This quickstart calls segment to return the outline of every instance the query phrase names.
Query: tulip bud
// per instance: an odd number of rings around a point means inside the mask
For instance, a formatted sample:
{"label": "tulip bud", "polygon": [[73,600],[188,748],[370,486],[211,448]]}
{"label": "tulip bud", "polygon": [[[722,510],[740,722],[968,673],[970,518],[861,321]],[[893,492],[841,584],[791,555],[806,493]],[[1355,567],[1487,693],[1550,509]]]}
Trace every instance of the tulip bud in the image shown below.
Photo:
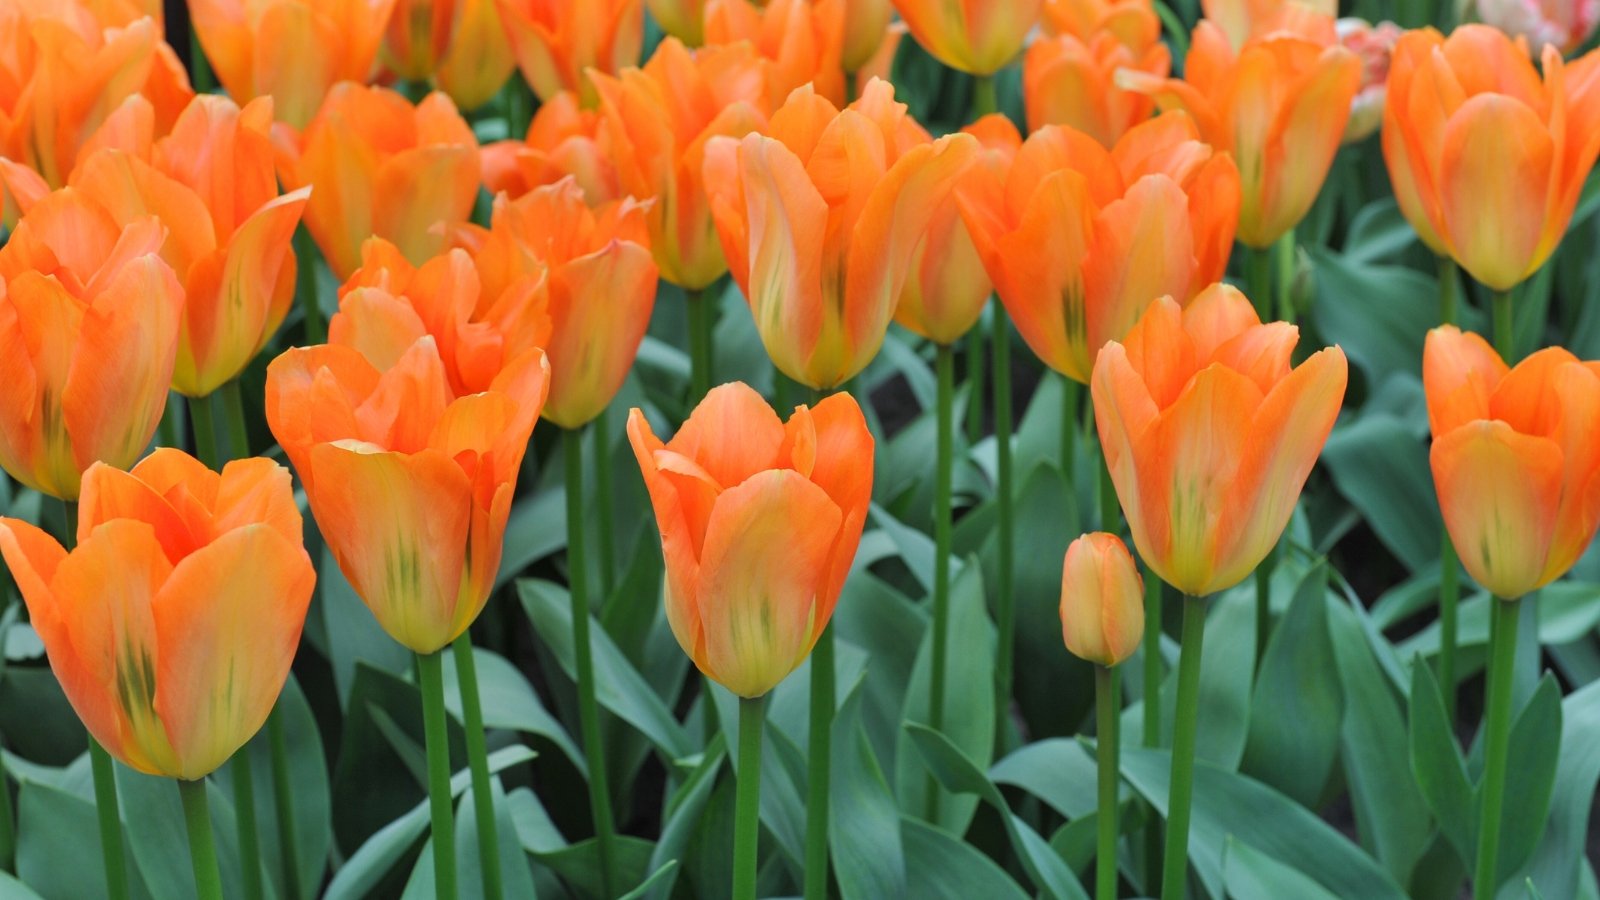
{"label": "tulip bud", "polygon": [[1356,143],[1373,134],[1382,122],[1391,57],[1402,31],[1396,24],[1387,21],[1374,25],[1360,18],[1341,18],[1335,23],[1340,42],[1360,59],[1362,66],[1361,85],[1352,103],[1351,113],[1342,140],[1346,144]]}
{"label": "tulip bud", "polygon": [[1121,539],[1111,534],[1101,532],[1081,536],[1068,547],[1064,558],[1060,606],[1064,640],[1068,650],[1086,661],[1108,667],[1114,666],[1131,656],[1140,644],[1144,628],[1143,583],[1133,560]]}

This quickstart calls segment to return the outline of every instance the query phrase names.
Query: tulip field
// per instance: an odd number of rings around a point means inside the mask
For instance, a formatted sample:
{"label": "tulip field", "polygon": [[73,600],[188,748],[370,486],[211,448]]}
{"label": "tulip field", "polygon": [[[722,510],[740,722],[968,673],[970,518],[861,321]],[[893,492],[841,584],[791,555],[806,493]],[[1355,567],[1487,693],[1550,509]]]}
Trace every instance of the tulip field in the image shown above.
{"label": "tulip field", "polygon": [[0,0],[0,900],[756,900],[1460,900],[1600,900],[1600,173],[1600,4],[1529,0]]}

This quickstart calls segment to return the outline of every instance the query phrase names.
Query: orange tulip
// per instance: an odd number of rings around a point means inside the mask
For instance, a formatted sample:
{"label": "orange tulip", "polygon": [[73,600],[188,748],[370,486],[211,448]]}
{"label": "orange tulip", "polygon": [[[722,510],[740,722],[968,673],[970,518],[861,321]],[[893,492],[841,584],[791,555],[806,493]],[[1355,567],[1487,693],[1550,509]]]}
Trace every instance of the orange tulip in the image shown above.
{"label": "orange tulip", "polygon": [[765,80],[761,62],[750,45],[710,46],[694,52],[669,36],[643,68],[624,70],[619,76],[593,75],[621,188],[633,197],[654,199],[647,218],[655,258],[665,280],[694,291],[710,287],[728,268],[716,236],[703,175],[707,143],[715,136],[742,137],[766,124]]}
{"label": "orange tulip", "polygon": [[917,41],[938,60],[955,69],[977,76],[992,75],[1009,64],[1020,52],[1027,36],[1040,20],[1042,0],[893,0],[895,7]]}
{"label": "orange tulip", "polygon": [[848,71],[858,71],[867,65],[878,53],[888,34],[893,12],[891,0],[844,0],[845,18],[842,55],[842,67]]}
{"label": "orange tulip", "polygon": [[1064,557],[1060,606],[1064,642],[1071,653],[1091,663],[1108,667],[1117,665],[1138,650],[1144,629],[1143,581],[1131,556],[1120,538],[1107,532],[1082,535],[1070,544]]}
{"label": "orange tulip", "polygon": [[932,142],[893,97],[893,87],[877,80],[868,84],[860,99],[841,112],[807,86],[796,90],[771,119],[766,136],[715,137],[706,148],[705,175],[718,232],[730,270],[747,298],[767,352],[779,369],[798,382],[818,389],[837,386],[863,369],[878,352],[909,272],[913,255],[931,220],[977,152],[977,141],[961,133]]}
{"label": "orange tulip", "polygon": [[425,81],[431,78],[463,109],[476,109],[491,100],[508,79],[516,63],[493,0],[399,0],[390,18],[382,56],[387,67],[403,80]]}
{"label": "orange tulip", "polygon": [[1046,126],[1023,142],[1007,180],[967,186],[960,194],[961,208],[981,258],[1019,332],[1044,363],[1073,379],[1087,384],[1099,347],[1122,337],[1155,298],[1168,294],[1185,302],[1224,274],[1240,202],[1239,176],[1231,159],[1200,142],[1193,122],[1182,113],[1169,113],[1133,128],[1108,152],[1089,135],[1061,126]]}
{"label": "orange tulip", "polygon": [[538,187],[553,184],[568,176],[576,179],[590,205],[595,206],[621,199],[624,195],[619,180],[611,138],[599,111],[581,108],[576,94],[563,92],[542,103],[534,115],[526,139],[497,141],[482,148],[481,154],[484,185],[491,194],[507,193],[514,199]]}
{"label": "orange tulip", "polygon": [[1231,587],[1249,575],[1277,542],[1338,413],[1346,388],[1347,362],[1337,346],[1317,352],[1295,369],[1289,365],[1299,329],[1283,322],[1261,325],[1250,302],[1233,287],[1220,283],[1204,291],[1185,310],[1168,297],[1155,302],[1122,342],[1109,342],[1097,357],[1091,387],[1098,431],[1115,487],[1141,557],[1169,584],[1188,595],[1205,596]]}
{"label": "orange tulip", "polygon": [[868,84],[875,78],[892,83],[892,70],[899,46],[907,32],[903,22],[895,21],[888,26],[876,51],[855,72],[856,85]]}
{"label": "orange tulip", "polygon": [[549,357],[551,384],[543,416],[565,429],[575,429],[594,419],[610,402],[626,378],[649,323],[658,281],[658,270],[650,255],[642,205],[629,200],[591,210],[576,183],[569,179],[512,200],[502,195],[496,200],[489,230],[469,226],[458,231],[457,241],[474,253],[486,298],[503,297],[545,277],[551,328],[549,341],[542,344]]}
{"label": "orange tulip", "polygon": [[630,414],[627,431],[655,509],[666,567],[665,607],[668,621],[681,647],[704,674],[741,697],[759,697],[770,691],[806,658],[831,617],[856,552],[870,500],[874,443],[857,403],[847,394],[834,394],[810,409],[800,405],[785,425],[758,393],[740,382],[711,390],[671,441],[663,445],[637,407]]}
{"label": "orange tulip", "polygon": [[1248,246],[1260,249],[1271,245],[1305,216],[1319,191],[1338,148],[1361,80],[1361,64],[1354,54],[1337,43],[1332,18],[1306,12],[1285,21],[1285,27],[1249,39],[1237,53],[1217,25],[1205,20],[1196,27],[1186,66],[1186,80],[1160,78],[1126,69],[1117,74],[1118,87],[1152,95],[1161,109],[1184,109],[1194,117],[1204,141],[1233,155],[1243,176],[1238,238]]}
{"label": "orange tulip", "polygon": [[1202,0],[1201,4],[1204,18],[1221,28],[1234,48],[1242,48],[1250,38],[1265,34],[1282,25],[1285,19],[1308,13],[1331,18],[1338,15],[1338,0]]}
{"label": "orange tulip", "polygon": [[[916,247],[893,319],[912,332],[946,346],[960,339],[977,321],[994,290],[956,203],[943,203],[932,211],[925,235]],[[973,168],[963,177],[1001,182],[1009,168],[1021,139],[1010,119],[1002,114],[991,114],[962,130],[978,139],[983,148]]]}
{"label": "orange tulip", "polygon": [[188,0],[195,32],[222,85],[240,103],[262,96],[273,96],[276,116],[294,128],[303,128],[311,121],[330,89],[340,81],[368,81],[396,0]]}
{"label": "orange tulip", "polygon": [[1446,325],[1430,332],[1425,345],[1423,375],[1433,442],[1429,459],[1446,528],[1464,566],[1476,581],[1499,598],[1517,599],[1555,580],[1569,570],[1590,543],[1600,519],[1600,391],[1600,362],[1581,362],[1565,349],[1548,347],[1510,369],[1483,338]]}
{"label": "orange tulip", "polygon": [[[1068,33],[1038,40],[1029,47],[1024,57],[1023,78],[1025,105],[1030,130],[1036,131],[1046,125],[1066,125],[1090,135],[1105,146],[1112,146],[1128,129],[1150,117],[1155,103],[1148,97],[1115,86],[1115,72],[1125,68],[1137,70],[1155,78],[1165,78],[1170,72],[1170,52],[1160,40],[1160,24],[1154,13],[1143,7],[1124,7],[1142,15],[1137,33],[1125,34],[1103,29],[1082,38]],[[1124,21],[1120,27],[1132,28]]]}
{"label": "orange tulip", "polygon": [[1394,51],[1384,114],[1383,150],[1400,208],[1426,244],[1437,253],[1450,255],[1476,279],[1496,291],[1506,291],[1538,270],[1551,255],[1567,227],[1600,146],[1600,53],[1592,53],[1568,65],[1551,46],[1543,54],[1543,81],[1525,53],[1525,46],[1486,26],[1468,25],[1457,29],[1447,40],[1430,28],[1402,35]]}
{"label": "orange tulip", "polygon": [[[69,180],[82,196],[100,205],[120,227],[154,215],[168,230],[160,253],[184,283],[186,297],[172,387],[190,397],[203,397],[239,375],[278,329],[294,300],[296,262],[290,242],[310,191],[309,187],[278,197],[270,134],[271,98],[260,98],[241,109],[221,95],[200,95],[180,116],[170,135],[132,152],[108,146],[89,154]],[[36,174],[0,161],[5,182],[25,213],[47,189]],[[124,111],[149,118],[149,104],[135,96]]]}
{"label": "orange tulip", "polygon": [[476,200],[480,177],[479,151],[475,136],[447,96],[436,92],[414,107],[395,91],[345,82],[334,87],[320,111],[302,135],[282,127],[276,134],[280,177],[292,188],[318,184],[305,210],[306,223],[337,277],[344,279],[359,266],[361,246],[368,236],[377,235],[395,243],[414,262],[424,261],[444,248],[443,223],[446,227],[468,220]]}
{"label": "orange tulip", "polygon": [[302,524],[286,468],[260,457],[228,463],[219,476],[182,451],[162,448],[127,473],[99,462],[85,473],[75,549],[69,552],[44,532],[20,519],[0,518],[0,550],[19,587],[52,668],[71,705],[94,738],[126,766],[150,774],[196,781],[221,766],[261,728],[280,694],[297,649],[316,576],[302,542]]}
{"label": "orange tulip", "polygon": [[[352,586],[392,638],[419,654],[434,653],[457,638],[479,614],[492,590],[501,557],[503,536],[521,462],[547,391],[550,367],[537,347],[500,361],[499,370],[471,375],[465,368],[484,359],[465,360],[461,334],[431,332],[433,310],[373,287],[347,292],[330,324],[330,344],[286,351],[267,367],[266,421],[300,476],[319,529]],[[487,380],[481,391],[458,395],[451,374]],[[447,370],[442,347],[455,349],[455,368]],[[501,335],[506,345],[517,336]]]}
{"label": "orange tulip", "polygon": [[638,63],[643,40],[644,0],[495,0],[518,66],[534,93],[546,100],[565,90],[581,94],[586,105],[592,105],[594,92],[585,75],[590,70],[611,74]]}
{"label": "orange tulip", "polygon": [[70,186],[46,197],[19,222],[0,254],[0,427],[0,465],[22,484],[54,497],[72,501],[79,496],[81,474],[99,460],[119,468],[129,466],[145,451],[164,411],[178,345],[184,293],[170,267],[157,255],[166,232],[155,218],[144,218],[122,228],[97,204]]}
{"label": "orange tulip", "polygon": [[766,62],[769,106],[776,107],[795,89],[810,83],[816,92],[837,105],[846,101],[843,62],[846,16],[845,0],[772,0],[762,7],[751,0],[707,0],[705,14],[705,36],[707,45],[728,45],[747,40]]}
{"label": "orange tulip", "polygon": [[123,23],[115,17],[103,21],[75,4],[9,2],[0,12],[0,67],[0,156],[35,170],[51,188],[64,186],[84,147],[91,143],[108,117],[129,97],[140,94],[149,99],[157,126],[165,132],[193,95],[181,63],[163,41],[156,23],[145,17]]}
{"label": "orange tulip", "polygon": [[[1099,32],[1110,31],[1129,47],[1142,47],[1149,42],[1149,19],[1154,13],[1151,0],[1044,0],[1041,19],[1043,30],[1050,35],[1071,35],[1085,41]],[[1158,38],[1160,25],[1158,19],[1157,26]]]}

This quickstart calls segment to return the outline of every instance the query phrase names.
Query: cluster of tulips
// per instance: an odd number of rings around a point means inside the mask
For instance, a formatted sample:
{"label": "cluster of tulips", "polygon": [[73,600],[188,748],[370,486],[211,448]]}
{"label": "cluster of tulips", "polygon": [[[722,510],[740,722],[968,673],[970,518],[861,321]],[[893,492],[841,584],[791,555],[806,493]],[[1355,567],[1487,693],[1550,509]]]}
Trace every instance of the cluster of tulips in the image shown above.
{"label": "cluster of tulips", "polygon": [[[1060,612],[1066,648],[1099,667],[1101,792],[1098,897],[1117,894],[1117,665],[1141,649],[1159,677],[1161,582],[1185,597],[1161,896],[1184,897],[1206,598],[1255,576],[1265,622],[1274,552],[1343,403],[1348,367],[1338,346],[1303,353],[1283,265],[1340,147],[1380,128],[1399,209],[1449,273],[1422,364],[1446,559],[1440,682],[1454,695],[1455,559],[1494,597],[1475,889],[1494,895],[1519,598],[1566,573],[1600,525],[1600,366],[1555,347],[1513,359],[1510,291],[1550,259],[1600,150],[1600,54],[1563,60],[1594,24],[1493,16],[1444,34],[1355,23],[1294,2],[1215,0],[1189,36],[1180,79],[1150,0],[648,0],[666,38],[643,60],[645,0],[189,0],[195,36],[223,92],[198,92],[162,34],[160,3],[0,0],[0,173],[9,238],[0,252],[0,464],[16,482],[65,504],[61,534],[0,518],[0,550],[90,745],[110,896],[129,897],[111,758],[180,785],[200,897],[221,896],[204,780],[266,726],[293,661],[316,580],[288,467],[254,453],[240,377],[300,304],[303,343],[270,361],[259,406],[301,485],[320,540],[385,632],[415,654],[426,724],[434,882],[441,899],[457,891],[442,653],[455,653],[486,891],[499,893],[496,829],[469,629],[493,594],[519,470],[540,417],[563,430],[568,525],[584,520],[582,435],[605,412],[632,367],[663,279],[686,297],[693,411],[666,443],[639,408],[625,426],[659,525],[667,622],[697,669],[741,699],[733,896],[755,896],[763,698],[812,655],[805,895],[826,897],[834,612],[869,514],[875,439],[850,389],[896,322],[934,346],[937,417],[930,728],[945,727],[948,658],[956,349],[990,306],[999,508],[999,696],[1010,696],[1014,624],[1011,327],[1046,366],[1088,391],[1104,464],[1100,532],[1076,540],[1064,558]],[[583,527],[567,528],[580,728],[605,893],[621,893],[596,691]],[[784,421],[752,387],[712,384],[714,284],[733,278],[775,369],[815,395]],[[971,124],[936,138],[910,115],[887,78],[903,31],[942,63],[973,77]],[[1494,343],[1455,327],[1457,265],[1493,293]],[[250,777],[234,771],[246,888],[263,896]],[[515,138],[482,145],[463,114],[505,95]],[[1020,60],[1027,134],[996,110],[995,74]],[[1247,294],[1222,281],[1236,241],[1246,248]],[[540,102],[532,119],[507,81],[518,71]],[[336,313],[317,286],[318,255],[338,282]],[[168,406],[169,391],[187,398],[188,429]]]}

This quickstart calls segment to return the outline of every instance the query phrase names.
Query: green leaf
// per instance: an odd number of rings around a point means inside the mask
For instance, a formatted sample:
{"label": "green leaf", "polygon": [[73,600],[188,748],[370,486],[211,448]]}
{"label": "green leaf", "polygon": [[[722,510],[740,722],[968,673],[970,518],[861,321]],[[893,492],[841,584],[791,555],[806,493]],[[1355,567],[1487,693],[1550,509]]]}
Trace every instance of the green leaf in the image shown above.
{"label": "green leaf", "polygon": [[870,573],[856,568],[847,580],[833,616],[833,627],[840,645],[848,643],[864,649],[871,661],[867,669],[861,713],[862,723],[876,758],[888,765],[893,761],[900,738],[901,718],[907,698],[906,694],[921,642],[920,637],[928,625],[926,610]]}
{"label": "green leaf", "polygon": [[1315,277],[1316,299],[1311,312],[1318,331],[1328,343],[1340,345],[1353,365],[1363,373],[1369,386],[1377,385],[1395,373],[1419,371],[1424,336],[1438,321],[1436,280],[1409,267],[1369,264],[1319,248],[1307,249]]}
{"label": "green leaf", "polygon": [[1600,682],[1594,682],[1571,694],[1563,702],[1563,722],[1551,811],[1537,848],[1528,866],[1529,875],[1547,897],[1567,897],[1576,895],[1587,840],[1589,819],[1597,785],[1600,781]]}
{"label": "green leaf", "polygon": [[500,588],[515,578],[531,564],[566,547],[565,491],[559,481],[552,486],[544,486],[530,497],[521,498],[514,504],[506,525],[501,562],[497,575],[495,587]]}
{"label": "green leaf", "polygon": [[996,763],[988,774],[994,782],[1018,787],[1036,796],[1065,818],[1072,820],[1094,814],[1097,804],[1097,762],[1076,739],[1054,738],[1028,744]]}
{"label": "green leaf", "polygon": [[[44,783],[23,778],[19,786],[16,870],[21,880],[43,896],[51,898],[88,898],[105,896],[106,886],[102,856],[99,848],[96,811],[93,802]],[[130,886],[136,897],[149,897],[135,867],[130,866]]]}
{"label": "green leaf", "polygon": [[23,882],[0,870],[0,897],[4,897],[8,900],[44,900],[41,896],[30,888]]}
{"label": "green leaf", "polygon": [[[803,864],[806,815],[804,799],[806,760],[797,745],[771,721],[764,721],[760,778],[759,816],[761,823],[788,857],[796,863]],[[738,723],[741,712],[737,698],[720,685],[712,683],[711,688],[716,703],[724,744],[736,744],[738,740]],[[737,759],[730,756],[729,763],[737,778]]]}
{"label": "green leaf", "polygon": [[[505,795],[497,778],[490,778],[492,804],[496,812],[496,833],[504,897],[531,898],[537,895],[529,867],[514,827]],[[454,822],[454,838],[458,896],[470,898],[483,896],[482,871],[473,791],[463,791],[456,806]],[[429,900],[437,895],[433,851],[433,839],[431,835],[421,849],[401,900]]]}
{"label": "green leaf", "polygon": [[829,817],[829,844],[834,874],[843,900],[866,900],[905,896],[907,875],[899,825],[900,813],[861,723],[866,684],[864,679],[849,691],[837,712],[833,723]]}
{"label": "green leaf", "polygon": [[[536,858],[577,889],[580,896],[601,897],[604,893],[600,877],[599,849],[595,838],[590,838],[549,853],[535,854]],[[650,872],[649,863],[654,847],[650,841],[627,835],[618,835],[615,842],[613,881],[619,885],[639,885]]]}
{"label": "green leaf", "polygon": [[666,869],[681,858],[706,807],[727,758],[726,747],[719,735],[707,750],[699,764],[669,804],[659,838],[648,865],[658,874],[650,877],[651,888],[640,895],[662,900],[669,896],[678,875],[678,869]]}
{"label": "green leaf", "polygon": [[1337,679],[1328,676],[1337,671],[1327,621],[1326,563],[1319,563],[1305,576],[1272,635],[1255,684],[1243,771],[1313,809],[1327,782],[1336,757],[1344,703]]}
{"label": "green leaf", "polygon": [[676,876],[679,865],[677,859],[670,859],[658,867],[636,887],[622,896],[619,900],[640,900],[663,886],[670,887]]}
{"label": "green leaf", "polygon": [[1237,900],[1282,900],[1289,897],[1298,900],[1337,900],[1337,896],[1312,879],[1293,868],[1229,836],[1225,842],[1223,867],[1224,881],[1228,896]]}
{"label": "green leaf", "polygon": [[[1251,715],[1250,701],[1255,653],[1255,593],[1252,580],[1208,600],[1200,679],[1199,708],[1204,711],[1203,726],[1197,735],[1196,758],[1231,770],[1237,768],[1244,755]],[[1162,687],[1163,735],[1172,735],[1176,697],[1177,670],[1174,665]],[[1124,742],[1131,745],[1142,737],[1142,720],[1135,719],[1130,723],[1139,727],[1124,728]]]}
{"label": "green leaf", "polygon": [[906,855],[907,890],[905,896],[922,900],[1027,900],[1028,895],[993,861],[970,845],[944,831],[907,816],[901,818],[901,833]]}
{"label": "green leaf", "polygon": [[318,569],[318,582],[310,615],[320,615],[328,644],[327,651],[341,705],[348,707],[359,664],[396,674],[409,671],[413,654],[386,633],[346,579],[329,550],[324,549]]}
{"label": "green leaf", "polygon": [[[547,738],[568,758],[580,773],[587,773],[586,760],[565,729],[547,710],[523,674],[505,658],[481,648],[474,647],[473,654],[485,727],[514,730]],[[458,722],[463,719],[458,676],[454,653],[446,653],[443,660],[445,703],[448,711]]]}
{"label": "green leaf", "polygon": [[[118,798],[130,851],[129,864],[136,867],[152,895],[163,900],[185,900],[196,895],[186,824],[175,779],[142,774],[115,762]],[[212,827],[225,896],[239,896],[242,892],[242,875],[238,858],[235,814],[230,795],[214,780],[208,780],[206,787]]]}
{"label": "green leaf", "polygon": [[1476,837],[1475,788],[1469,780],[1464,759],[1454,737],[1450,722],[1446,716],[1439,687],[1430,668],[1418,659],[1413,665],[1413,682],[1410,697],[1410,756],[1412,773],[1421,792],[1441,830],[1463,860],[1469,861],[1475,859]]}
{"label": "green leaf", "polygon": [[1400,211],[1394,197],[1385,196],[1366,204],[1351,221],[1343,243],[1345,250],[1343,261],[1353,264],[1367,264],[1396,256],[1417,242],[1417,234]]}
{"label": "green leaf", "polygon": [[1321,457],[1341,494],[1357,508],[1385,546],[1413,572],[1437,565],[1441,525],[1426,448],[1414,432],[1411,424],[1393,416],[1369,413],[1334,429]]}
{"label": "green leaf", "polygon": [[1507,773],[1502,811],[1497,869],[1503,879],[1527,861],[1545,830],[1556,776],[1562,731],[1562,708],[1560,691],[1553,676],[1547,673],[1540,681],[1532,697],[1513,722],[1507,760]]}

